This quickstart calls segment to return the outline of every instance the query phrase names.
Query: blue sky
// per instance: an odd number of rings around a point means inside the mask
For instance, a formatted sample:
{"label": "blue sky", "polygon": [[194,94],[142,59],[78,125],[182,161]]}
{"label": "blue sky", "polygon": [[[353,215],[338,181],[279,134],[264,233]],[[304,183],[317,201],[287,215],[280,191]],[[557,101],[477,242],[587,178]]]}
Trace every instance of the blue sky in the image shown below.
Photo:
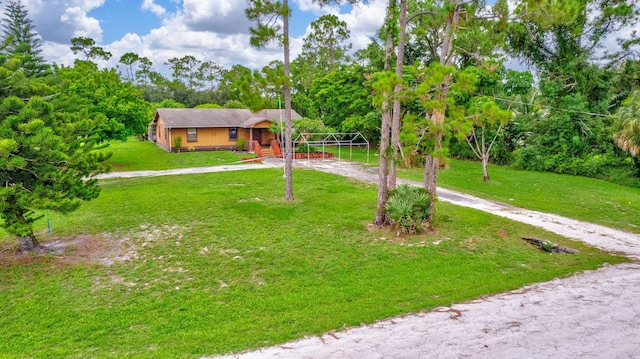
{"label": "blue sky", "polygon": [[[93,38],[98,44],[114,55],[109,62],[99,62],[100,66],[116,67],[122,54],[133,52],[148,58],[153,62],[155,70],[167,74],[165,63],[171,58],[192,55],[202,61],[212,61],[227,68],[239,64],[252,68],[260,68],[275,60],[282,60],[282,50],[274,44],[264,49],[256,49],[249,46],[249,29],[252,23],[247,20],[245,14],[246,0],[21,0],[42,39],[42,53],[51,62],[70,66],[77,57],[70,50],[70,38],[81,36]],[[300,53],[303,39],[310,23],[321,15],[329,13],[336,15],[346,23],[351,33],[350,39],[353,51],[366,47],[383,22],[387,0],[371,0],[367,5],[320,8],[310,0],[289,0],[293,8],[291,33],[292,59]],[[606,46],[615,48],[615,36],[612,35]],[[522,69],[519,64],[510,67]],[[627,36],[632,29],[625,29]],[[494,0],[487,0],[490,5]]]}
{"label": "blue sky", "polygon": [[[101,46],[113,54],[113,58],[101,66],[116,66],[119,58],[125,53],[132,52],[148,57],[158,70],[170,58],[191,55],[203,61],[213,61],[225,67],[240,64],[253,68],[260,68],[273,60],[282,58],[281,50],[274,45],[261,50],[249,47],[249,27],[253,24],[243,15],[247,0],[22,0],[42,39],[44,56],[53,63],[71,65],[76,57],[69,49],[71,38],[80,36],[93,38]],[[308,25],[323,14],[330,13],[337,15],[346,22],[351,32],[351,41],[354,50],[365,47],[382,23],[387,0],[376,1],[366,5],[320,8],[310,0],[290,0],[293,10],[291,32],[292,38],[292,59],[299,54]]]}
{"label": "blue sky", "polygon": [[120,39],[129,32],[140,34],[147,34],[153,29],[161,26],[161,19],[156,15],[148,11],[142,11],[139,4],[135,5],[134,1],[127,1],[117,0],[115,1],[106,1],[103,6],[94,9],[88,12],[88,15],[99,20],[102,31],[102,39],[103,43],[110,43]]}
{"label": "blue sky", "polygon": [[[89,12],[88,15],[100,20],[101,27],[103,31],[103,41],[109,43],[117,40],[121,38],[129,32],[141,34],[149,33],[153,29],[162,26],[162,20],[156,15],[148,11],[141,11],[140,1],[112,0],[114,1],[105,1],[104,5]],[[299,37],[304,35],[307,25],[314,21],[317,17],[312,11],[302,11],[296,7],[292,21],[291,35]],[[167,9],[180,10],[174,1],[156,0],[155,3]]]}

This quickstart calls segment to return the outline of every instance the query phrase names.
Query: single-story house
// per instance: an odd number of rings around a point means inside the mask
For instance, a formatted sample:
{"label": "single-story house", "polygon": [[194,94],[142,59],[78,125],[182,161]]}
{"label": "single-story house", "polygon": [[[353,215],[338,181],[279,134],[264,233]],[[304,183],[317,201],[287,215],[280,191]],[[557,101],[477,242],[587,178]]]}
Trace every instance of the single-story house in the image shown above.
{"label": "single-story house", "polygon": [[[246,140],[246,149],[252,151],[260,147],[270,147],[276,137],[269,129],[273,121],[284,120],[284,110],[272,109],[263,110],[255,113],[247,109],[217,109],[213,108],[191,109],[159,108],[155,113],[153,121],[149,125],[149,139],[160,146],[169,151],[175,151],[174,138],[181,137],[182,141],[180,150],[186,150],[191,148],[197,150],[210,150],[239,149],[238,140]],[[291,114],[292,119],[298,119],[302,117],[293,110]]]}

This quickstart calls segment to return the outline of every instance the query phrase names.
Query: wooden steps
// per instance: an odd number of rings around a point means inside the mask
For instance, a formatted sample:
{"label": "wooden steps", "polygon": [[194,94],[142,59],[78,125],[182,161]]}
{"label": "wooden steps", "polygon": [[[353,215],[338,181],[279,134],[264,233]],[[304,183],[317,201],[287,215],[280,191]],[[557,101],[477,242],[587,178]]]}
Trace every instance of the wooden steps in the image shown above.
{"label": "wooden steps", "polygon": [[275,157],[275,153],[274,153],[273,149],[269,148],[262,148],[262,157]]}

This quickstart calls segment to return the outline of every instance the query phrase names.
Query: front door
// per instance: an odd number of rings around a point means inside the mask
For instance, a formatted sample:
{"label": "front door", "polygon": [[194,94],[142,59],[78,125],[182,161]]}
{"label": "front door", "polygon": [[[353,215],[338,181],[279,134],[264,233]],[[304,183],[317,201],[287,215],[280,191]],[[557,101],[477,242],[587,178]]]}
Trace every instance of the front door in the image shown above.
{"label": "front door", "polygon": [[261,146],[268,146],[269,144],[269,135],[268,137],[269,132],[268,129],[260,128],[254,130],[254,134],[255,138]]}

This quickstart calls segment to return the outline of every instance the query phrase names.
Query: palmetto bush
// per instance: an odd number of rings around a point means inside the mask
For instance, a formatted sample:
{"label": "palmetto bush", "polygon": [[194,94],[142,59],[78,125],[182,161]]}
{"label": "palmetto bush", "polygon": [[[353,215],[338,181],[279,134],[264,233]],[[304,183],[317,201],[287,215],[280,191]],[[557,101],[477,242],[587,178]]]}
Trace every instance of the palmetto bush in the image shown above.
{"label": "palmetto bush", "polygon": [[425,223],[429,215],[429,211],[430,197],[428,192],[423,188],[416,187],[403,184],[390,192],[385,208],[391,223],[399,233],[413,234],[422,232]]}

